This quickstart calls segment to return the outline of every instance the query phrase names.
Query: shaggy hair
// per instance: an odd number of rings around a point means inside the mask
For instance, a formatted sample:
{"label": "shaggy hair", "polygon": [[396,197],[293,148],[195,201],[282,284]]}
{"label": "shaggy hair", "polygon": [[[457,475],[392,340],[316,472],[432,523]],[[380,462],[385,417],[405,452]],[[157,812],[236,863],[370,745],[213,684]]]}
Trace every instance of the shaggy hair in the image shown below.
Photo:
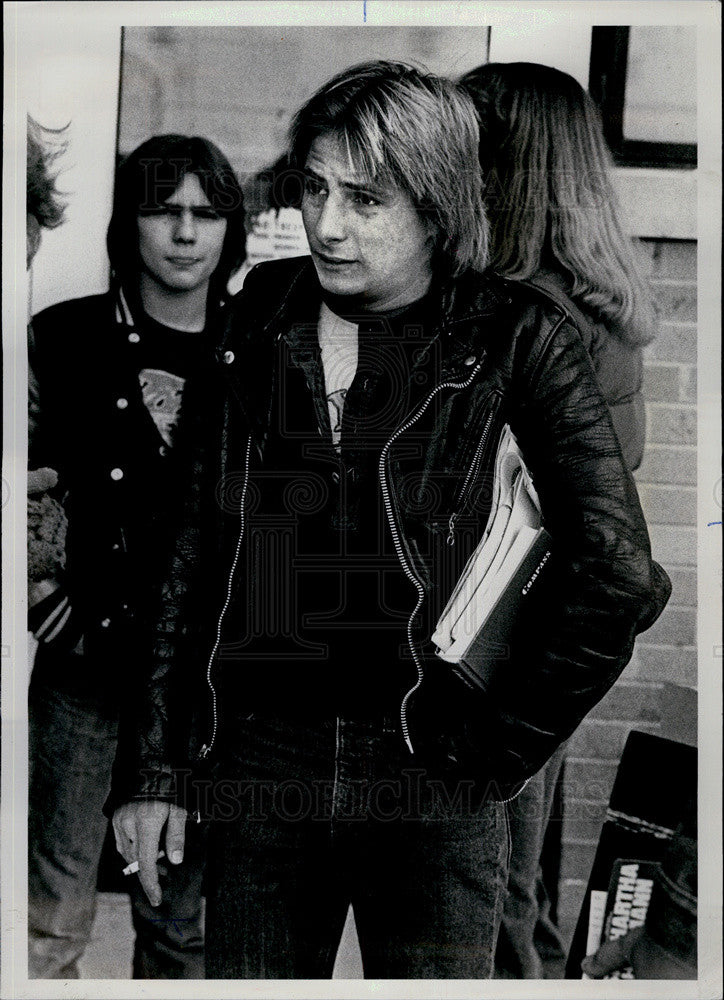
{"label": "shaggy hair", "polygon": [[197,176],[203,192],[219,215],[228,220],[220,261],[211,279],[210,286],[218,298],[225,297],[227,282],[245,260],[244,203],[242,189],[230,164],[221,151],[208,139],[174,134],[154,136],[142,144],[122,161],[117,169],[113,208],[107,235],[107,248],[114,276],[129,290],[137,283],[141,264],[139,255],[137,218],[141,211],[154,209],[171,197],[187,173]]}
{"label": "shaggy hair", "polygon": [[65,206],[62,202],[56,189],[56,175],[51,173],[52,164],[66,149],[66,142],[59,139],[65,129],[50,129],[43,127],[28,115],[27,122],[27,194],[26,198],[27,214],[35,218],[40,227],[47,229],[57,228],[62,222]]}
{"label": "shaggy hair", "polygon": [[420,215],[433,222],[437,232],[436,261],[449,275],[456,275],[469,268],[484,269],[487,264],[488,229],[477,160],[478,128],[475,110],[470,100],[448,80],[398,62],[374,61],[347,69],[320,88],[297,113],[291,125],[289,163],[294,171],[303,171],[311,144],[322,134],[335,134],[346,148],[351,165],[363,181],[391,184],[409,193]]}

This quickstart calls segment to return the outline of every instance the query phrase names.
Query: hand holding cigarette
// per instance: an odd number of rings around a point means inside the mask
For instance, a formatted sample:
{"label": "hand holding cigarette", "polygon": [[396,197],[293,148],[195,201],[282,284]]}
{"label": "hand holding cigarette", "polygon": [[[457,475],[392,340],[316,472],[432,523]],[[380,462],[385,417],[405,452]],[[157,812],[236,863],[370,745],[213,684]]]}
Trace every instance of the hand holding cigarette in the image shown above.
{"label": "hand holding cigarette", "polygon": [[136,873],[152,907],[160,906],[162,898],[158,869],[158,860],[165,855],[171,864],[178,865],[183,861],[185,841],[185,825],[187,814],[185,809],[162,800],[147,800],[127,802],[116,810],[113,817],[113,826],[117,849],[127,863],[124,874]]}
{"label": "hand holding cigarette", "polygon": [[[122,871],[123,875],[128,875],[137,873],[139,870],[139,862],[136,860],[127,865]],[[159,850],[157,857],[157,861],[165,856],[165,851]]]}

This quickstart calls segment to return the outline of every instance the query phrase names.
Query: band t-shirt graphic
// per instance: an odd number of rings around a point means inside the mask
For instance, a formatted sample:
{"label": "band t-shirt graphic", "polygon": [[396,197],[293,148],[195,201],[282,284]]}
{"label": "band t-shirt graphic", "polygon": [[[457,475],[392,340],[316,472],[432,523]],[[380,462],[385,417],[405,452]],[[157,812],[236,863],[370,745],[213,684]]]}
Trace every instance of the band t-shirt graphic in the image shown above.
{"label": "band t-shirt graphic", "polygon": [[144,368],[138,374],[144,403],[154,422],[159,433],[168,447],[172,447],[177,426],[185,379],[164,370]]}
{"label": "band t-shirt graphic", "polygon": [[138,375],[143,401],[166,447],[170,451],[178,441],[178,426],[182,401],[187,379],[198,371],[206,353],[206,337],[204,331],[184,331],[169,327],[145,315],[143,322],[141,344],[141,368]]}
{"label": "band t-shirt graphic", "polygon": [[358,325],[334,314],[324,302],[321,307],[318,328],[319,345],[324,374],[326,399],[328,404],[333,443],[338,455],[341,451],[342,418],[345,400],[356,373],[358,361]]}

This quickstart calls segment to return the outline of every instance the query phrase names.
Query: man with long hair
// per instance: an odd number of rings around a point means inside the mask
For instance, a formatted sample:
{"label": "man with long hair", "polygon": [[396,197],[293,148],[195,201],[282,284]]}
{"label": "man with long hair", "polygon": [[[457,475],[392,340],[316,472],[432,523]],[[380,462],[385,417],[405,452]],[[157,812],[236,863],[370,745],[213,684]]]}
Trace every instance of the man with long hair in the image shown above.
{"label": "man with long hair", "polygon": [[[30,468],[48,467],[58,472],[57,498],[62,500],[69,521],[53,587],[31,611],[30,625],[39,643],[30,684],[29,972],[33,978],[78,978],[78,962],[89,939],[95,908],[97,870],[107,824],[102,810],[109,791],[121,715],[137,694],[148,629],[167,563],[189,467],[188,446],[204,410],[206,376],[222,326],[227,281],[244,259],[243,196],[237,180],[225,156],[207,139],[166,134],[147,140],[119,165],[107,243],[113,276],[109,292],[56,304],[35,317],[31,367],[38,385],[31,399]],[[200,861],[189,856],[188,863],[168,880],[168,913],[153,913],[139,889],[131,885],[136,942],[133,973],[136,978],[198,978],[203,976]]]}
{"label": "man with long hair", "polygon": [[[508,837],[505,802],[544,762],[623,669],[637,632],[651,625],[667,600],[668,580],[652,558],[640,507],[574,323],[567,314],[534,290],[515,295],[487,273],[487,226],[477,163],[478,133],[474,108],[451,82],[398,63],[374,62],[349,69],[323,86],[293,118],[289,170],[304,183],[300,204],[312,256],[260,265],[246,278],[218,367],[223,409],[217,438],[201,454],[195,480],[212,520],[194,503],[179,538],[152,667],[138,711],[133,795],[113,816],[118,848],[129,863],[136,862],[152,905],[163,901],[156,861],[160,838],[173,863],[183,858],[186,810],[211,817],[207,925],[207,978],[317,978],[330,976],[348,908],[353,907],[365,975],[374,978],[484,978],[490,975],[507,873]],[[430,636],[455,583],[485,528],[495,447],[509,422],[538,484],[543,513],[557,550],[557,573],[541,598],[539,627],[521,630],[494,692],[476,695],[436,656]],[[191,663],[203,688],[188,693],[207,716],[192,734],[177,695]]]}

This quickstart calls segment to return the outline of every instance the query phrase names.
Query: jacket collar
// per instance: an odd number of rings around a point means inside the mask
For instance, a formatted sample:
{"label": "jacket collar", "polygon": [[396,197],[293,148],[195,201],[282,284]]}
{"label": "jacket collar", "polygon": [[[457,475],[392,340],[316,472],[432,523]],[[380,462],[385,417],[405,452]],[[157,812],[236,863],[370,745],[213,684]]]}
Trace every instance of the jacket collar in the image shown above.
{"label": "jacket collar", "polygon": [[[255,345],[247,362],[228,371],[231,388],[243,410],[258,450],[262,452],[271,413],[273,388],[277,374],[274,370],[274,345],[282,335],[301,347],[297,331],[316,329],[323,294],[312,259],[308,256],[287,264],[289,270],[282,283],[269,290],[275,301],[272,308],[260,322],[252,338]],[[433,299],[437,304],[432,317],[432,341],[439,341],[440,361],[436,376],[439,381],[459,381],[469,377],[472,365],[480,361],[491,338],[500,332],[501,324],[495,321],[510,300],[501,281],[492,274],[469,271],[458,278],[439,283]],[[268,380],[258,376],[267,364],[271,366]],[[419,362],[420,366],[430,363],[431,352],[427,352]],[[411,376],[413,380],[418,371],[417,365]]]}
{"label": "jacket collar", "polygon": [[[511,301],[502,281],[490,272],[469,271],[455,279],[448,279],[438,284],[437,308],[433,317],[433,336],[441,338],[447,367],[456,367],[460,360],[468,356],[472,347],[478,347],[481,339],[491,326],[491,322]],[[264,324],[263,330],[267,333],[274,331],[279,335],[290,326],[316,325],[322,298],[322,292],[311,257],[303,257],[299,262],[282,293],[278,306]]]}

